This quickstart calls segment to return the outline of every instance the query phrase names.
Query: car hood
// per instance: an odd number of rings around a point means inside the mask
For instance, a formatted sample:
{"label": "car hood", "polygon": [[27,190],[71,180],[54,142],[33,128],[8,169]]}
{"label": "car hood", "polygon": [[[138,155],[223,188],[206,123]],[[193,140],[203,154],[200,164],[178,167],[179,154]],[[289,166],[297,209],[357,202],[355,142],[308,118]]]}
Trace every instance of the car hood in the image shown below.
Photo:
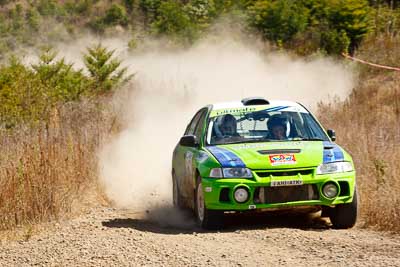
{"label": "car hood", "polygon": [[316,167],[322,163],[344,160],[343,150],[339,146],[334,143],[325,141],[289,141],[285,142],[246,143],[211,146],[206,147],[220,163],[222,167],[246,167],[252,169],[277,169],[300,168]]}

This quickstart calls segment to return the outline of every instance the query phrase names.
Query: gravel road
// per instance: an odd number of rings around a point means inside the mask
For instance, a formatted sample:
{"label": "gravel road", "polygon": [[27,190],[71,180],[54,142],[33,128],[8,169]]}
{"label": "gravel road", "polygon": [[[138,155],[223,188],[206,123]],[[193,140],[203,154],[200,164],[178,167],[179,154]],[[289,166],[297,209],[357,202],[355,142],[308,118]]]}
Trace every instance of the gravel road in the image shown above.
{"label": "gravel road", "polygon": [[220,232],[205,232],[194,226],[192,220],[186,215],[177,215],[176,212],[167,208],[150,211],[143,213],[104,207],[91,208],[85,215],[62,222],[51,224],[47,230],[43,230],[24,241],[3,242],[0,247],[0,266],[141,266],[145,265],[168,266],[282,266],[400,266],[400,237],[362,229],[340,230],[330,229],[328,222],[321,219],[302,216],[284,216],[258,215],[254,217],[233,215],[226,216],[227,228]]}

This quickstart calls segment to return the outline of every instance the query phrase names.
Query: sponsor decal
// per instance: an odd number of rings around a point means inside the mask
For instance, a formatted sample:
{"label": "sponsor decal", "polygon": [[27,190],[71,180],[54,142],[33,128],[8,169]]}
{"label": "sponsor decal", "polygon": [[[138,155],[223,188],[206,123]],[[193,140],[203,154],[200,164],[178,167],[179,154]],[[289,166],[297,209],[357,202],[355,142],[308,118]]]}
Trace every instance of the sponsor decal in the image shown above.
{"label": "sponsor decal", "polygon": [[294,154],[276,154],[274,155],[269,155],[269,159],[272,166],[287,165],[297,164],[296,163],[296,159]]}
{"label": "sponsor decal", "polygon": [[[220,116],[223,115],[227,114],[238,115],[243,115],[250,112],[263,112],[261,111],[267,112],[271,112],[283,110],[293,108],[289,106],[274,106],[276,107],[272,107],[265,109],[257,110],[256,108],[250,107],[244,107],[232,108],[217,110],[213,110],[213,111],[210,117]],[[290,111],[292,110],[287,110]]]}
{"label": "sponsor decal", "polygon": [[303,185],[303,181],[301,180],[282,180],[280,181],[271,181],[271,185],[272,187],[283,186],[294,186]]}

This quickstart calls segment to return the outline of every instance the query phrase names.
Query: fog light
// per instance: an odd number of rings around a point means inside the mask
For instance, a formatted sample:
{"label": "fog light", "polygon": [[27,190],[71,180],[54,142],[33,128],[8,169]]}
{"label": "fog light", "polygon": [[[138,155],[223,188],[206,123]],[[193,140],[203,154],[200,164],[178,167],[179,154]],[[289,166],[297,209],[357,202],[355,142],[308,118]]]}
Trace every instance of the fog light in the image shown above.
{"label": "fog light", "polygon": [[234,195],[235,200],[239,203],[243,203],[247,201],[249,196],[248,190],[246,188],[240,187],[235,190]]}
{"label": "fog light", "polygon": [[322,190],[325,197],[330,198],[330,199],[336,197],[338,194],[338,188],[336,184],[332,183],[327,183],[323,186],[323,190]]}

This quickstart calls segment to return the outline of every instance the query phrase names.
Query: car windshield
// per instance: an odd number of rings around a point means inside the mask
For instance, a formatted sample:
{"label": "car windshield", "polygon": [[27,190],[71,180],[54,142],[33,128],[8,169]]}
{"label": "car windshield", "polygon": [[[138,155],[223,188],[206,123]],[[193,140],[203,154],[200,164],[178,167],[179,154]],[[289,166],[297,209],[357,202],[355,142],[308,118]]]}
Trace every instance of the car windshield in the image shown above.
{"label": "car windshield", "polygon": [[329,139],[324,131],[312,116],[308,112],[287,108],[289,109],[277,111],[273,109],[268,109],[248,112],[245,110],[237,112],[227,112],[222,115],[211,116],[208,121],[208,127],[206,139],[208,145],[229,144],[235,143],[281,141],[313,141],[315,140],[328,141]]}

